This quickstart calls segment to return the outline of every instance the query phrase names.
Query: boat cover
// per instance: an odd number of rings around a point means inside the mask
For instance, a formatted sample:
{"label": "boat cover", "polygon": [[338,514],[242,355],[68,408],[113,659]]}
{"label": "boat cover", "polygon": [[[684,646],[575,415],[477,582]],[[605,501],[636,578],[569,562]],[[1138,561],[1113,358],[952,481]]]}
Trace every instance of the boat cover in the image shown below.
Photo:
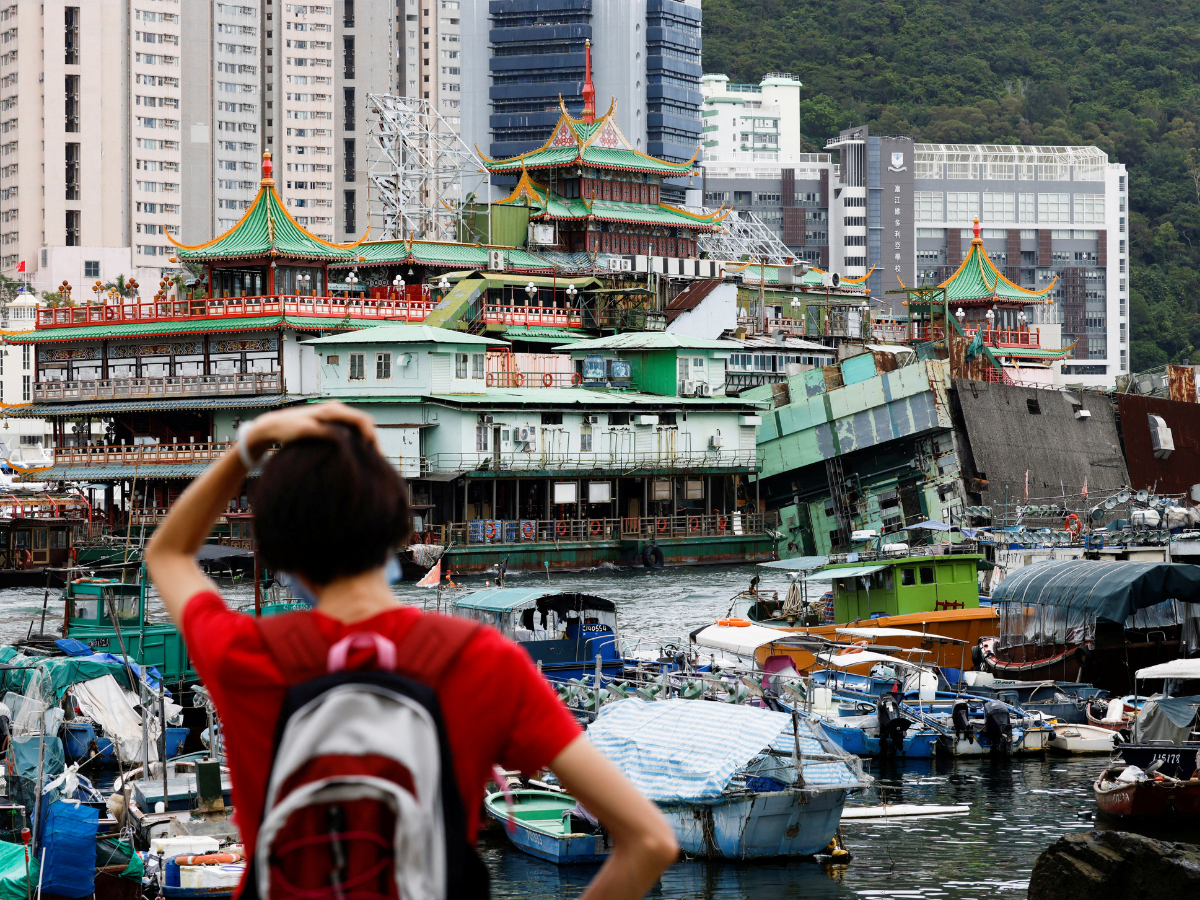
{"label": "boat cover", "polygon": [[[114,676],[123,687],[132,687],[126,668],[120,658],[111,654],[94,654],[89,656],[59,657],[25,656],[12,646],[0,649],[0,662],[16,668],[0,671],[0,691],[11,691],[18,694],[26,694],[36,671],[44,682],[39,687],[40,693],[48,697],[52,686],[55,701],[59,701],[72,685],[109,675]],[[155,668],[147,668],[153,686],[161,676]],[[131,659],[130,666],[140,677],[140,668]]]}
{"label": "boat cover", "polygon": [[0,900],[26,900],[36,892],[38,865],[36,859],[26,859],[30,855],[27,846],[19,843],[0,842]]}
{"label": "boat cover", "polygon": [[[839,668],[848,668],[870,663],[880,663],[913,667],[919,665],[915,662],[910,660],[904,660],[894,656],[865,650],[855,653],[844,653],[834,656],[819,655],[817,658],[820,663]],[[910,650],[904,650],[900,652],[915,652]]]}
{"label": "boat cover", "polygon": [[[70,690],[76,705],[84,715],[103,727],[104,733],[113,743],[118,759],[129,762],[142,758],[143,749],[141,716],[134,709],[133,703],[110,673],[102,677],[74,685]],[[154,715],[148,719],[149,727],[148,753],[151,761],[157,761],[157,743],[160,732],[158,718]]]}
{"label": "boat cover", "polygon": [[818,570],[805,576],[804,581],[827,582],[837,579],[865,576],[888,568],[888,564],[862,564],[864,565],[836,567]]}
{"label": "boat cover", "polygon": [[1009,574],[991,594],[992,605],[1009,604],[1054,606],[1087,612],[1101,619],[1122,623],[1137,611],[1172,599],[1190,601],[1200,595],[1200,566],[1180,563],[1121,562],[1081,560],[1046,560],[1023,567]]}
{"label": "boat cover", "polygon": [[835,633],[848,635],[863,638],[890,637],[917,637],[934,642],[964,644],[968,641],[943,636],[939,634],[922,632],[909,629],[890,627],[835,627]]}
{"label": "boat cover", "polygon": [[[795,741],[792,716],[762,708],[698,700],[678,699],[650,702],[630,698],[604,706],[587,733],[589,738],[649,799],[662,803],[710,803],[719,800],[742,770],[770,748],[791,755]],[[856,759],[839,750],[819,727],[801,716],[798,731],[805,787],[812,789],[849,789],[865,786],[870,780],[862,774]]]}
{"label": "boat cover", "polygon": [[809,556],[785,559],[757,564],[761,567],[766,567],[800,571],[817,569],[822,567],[828,563],[828,556]]}
{"label": "boat cover", "polygon": [[1200,695],[1187,697],[1157,698],[1146,700],[1138,715],[1135,726],[1134,743],[1146,743],[1163,741],[1178,745],[1189,739],[1200,705]]}
{"label": "boat cover", "polygon": [[804,639],[807,635],[754,624],[737,627],[714,624],[699,630],[692,637],[694,643],[701,647],[728,651],[738,655],[749,657],[753,655],[758,648],[771,644],[785,644],[790,640],[794,646],[798,639]]}
{"label": "boat cover", "polygon": [[1134,676],[1138,679],[1156,679],[1161,678],[1184,679],[1200,679],[1200,657],[1191,659],[1178,659],[1137,670]]}

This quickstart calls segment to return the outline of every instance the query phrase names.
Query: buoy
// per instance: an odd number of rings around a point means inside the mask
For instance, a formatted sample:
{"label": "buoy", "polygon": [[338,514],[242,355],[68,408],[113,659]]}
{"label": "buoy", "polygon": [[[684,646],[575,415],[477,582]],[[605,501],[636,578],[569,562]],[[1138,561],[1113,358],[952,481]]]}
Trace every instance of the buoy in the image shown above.
{"label": "buoy", "polygon": [[716,621],[717,626],[730,627],[748,627],[753,624],[751,621],[741,618],[723,618]]}

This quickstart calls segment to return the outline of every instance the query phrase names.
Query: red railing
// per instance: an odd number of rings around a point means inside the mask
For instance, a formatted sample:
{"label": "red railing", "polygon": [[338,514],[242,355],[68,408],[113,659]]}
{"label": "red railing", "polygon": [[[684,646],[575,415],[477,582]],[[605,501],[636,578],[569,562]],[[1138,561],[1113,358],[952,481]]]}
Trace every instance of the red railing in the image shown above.
{"label": "red railing", "polygon": [[501,323],[507,325],[547,326],[554,327],[582,327],[582,312],[577,309],[546,308],[531,306],[509,306],[488,304],[484,306],[480,319],[486,323]]}
{"label": "red railing", "polygon": [[423,321],[436,303],[432,300],[288,296],[269,296],[157,301],[51,308],[38,310],[37,324],[39,328],[97,324],[282,315],[340,318],[344,317],[409,321]]}
{"label": "red railing", "polygon": [[[1040,331],[1016,330],[983,329],[983,341],[987,346],[996,347],[1040,348]],[[978,329],[967,328],[965,331],[967,335],[973,337]]]}

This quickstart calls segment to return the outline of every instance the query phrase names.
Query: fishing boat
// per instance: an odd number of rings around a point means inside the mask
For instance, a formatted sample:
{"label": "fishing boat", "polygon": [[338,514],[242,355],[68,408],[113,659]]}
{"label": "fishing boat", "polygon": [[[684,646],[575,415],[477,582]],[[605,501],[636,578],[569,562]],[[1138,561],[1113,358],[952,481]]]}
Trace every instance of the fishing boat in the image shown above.
{"label": "fishing boat", "polygon": [[1178,658],[1181,635],[1193,605],[1177,602],[1177,598],[1195,597],[1200,590],[1200,566],[1181,563],[1075,560],[1045,560],[1020,568],[1004,579],[992,593],[992,603],[1000,610],[999,637],[992,645],[982,642],[972,651],[978,667],[1010,679],[1082,681],[1121,697],[1133,689],[1134,671]]}
{"label": "fishing boat", "polygon": [[519,850],[557,865],[595,864],[602,863],[611,851],[612,844],[607,832],[587,818],[572,797],[564,793],[542,790],[515,790],[508,793],[498,791],[485,797],[484,807],[487,814],[504,826],[510,840]]}
{"label": "fishing boat", "polygon": [[1128,737],[1128,742],[1118,744],[1116,754],[1124,762],[1147,771],[1153,769],[1163,775],[1186,780],[1200,775],[1200,658],[1177,660],[1138,670],[1135,675],[1135,682],[1144,697],[1149,691],[1146,681],[1176,686],[1173,695],[1167,696],[1158,691],[1145,700]]}
{"label": "fishing boat", "polygon": [[1152,772],[1146,772],[1135,766],[1121,766],[1107,767],[1093,785],[1098,812],[1112,818],[1150,821],[1175,820],[1200,821],[1200,777],[1183,780]]}
{"label": "fishing boat", "polygon": [[1116,733],[1110,730],[1088,725],[1072,723],[1057,723],[1048,742],[1048,748],[1056,752],[1072,754],[1097,753],[1110,753],[1118,743]]}
{"label": "fishing boat", "polygon": [[589,739],[650,799],[655,802],[672,825],[682,849],[689,855],[730,859],[746,859],[812,855],[825,848],[836,833],[847,794],[870,785],[857,759],[841,750],[821,729],[795,711],[791,715],[756,706],[679,699],[651,702],[629,699],[605,705],[589,730]]}
{"label": "fishing boat", "polygon": [[1088,701],[1094,698],[1107,698],[1107,692],[1080,682],[1048,681],[1043,682],[1001,679],[988,672],[975,671],[964,673],[964,683],[957,686],[960,690],[983,697],[1001,699],[1030,712],[1038,712],[1061,723],[1088,724],[1086,708]]}

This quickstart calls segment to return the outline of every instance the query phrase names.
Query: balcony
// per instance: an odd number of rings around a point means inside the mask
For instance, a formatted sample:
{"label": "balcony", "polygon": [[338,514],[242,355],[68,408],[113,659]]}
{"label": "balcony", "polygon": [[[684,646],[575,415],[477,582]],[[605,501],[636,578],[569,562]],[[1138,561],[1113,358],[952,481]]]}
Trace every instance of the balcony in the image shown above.
{"label": "balcony", "polygon": [[277,394],[283,391],[281,373],[252,373],[246,374],[186,376],[140,378],[102,379],[86,381],[56,381],[38,382],[33,385],[33,399],[35,403],[95,401],[135,399],[159,399]]}
{"label": "balcony", "polygon": [[571,309],[547,308],[535,306],[511,306],[487,304],[483,308],[480,318],[484,323],[491,324],[516,325],[542,327],[572,327],[579,328],[583,325],[581,309]]}
{"label": "balcony", "polygon": [[416,322],[424,320],[437,301],[427,300],[356,297],[310,297],[294,295],[272,295],[244,297],[157,301],[38,309],[37,328],[144,322],[162,322],[280,315],[311,317],[365,319]]}
{"label": "balcony", "polygon": [[218,458],[233,445],[229,442],[204,443],[141,445],[121,445],[56,448],[54,452],[54,467],[100,467],[199,464],[207,464]]}
{"label": "balcony", "polygon": [[421,472],[422,476],[458,472],[490,472],[501,475],[517,475],[535,472],[575,472],[618,471],[624,474],[648,471],[688,471],[702,469],[730,471],[759,471],[761,465],[757,450],[734,450],[713,449],[706,451],[623,452],[603,450],[589,453],[527,452],[489,453],[440,453],[422,459]]}
{"label": "balcony", "polygon": [[[1006,349],[1040,349],[1040,331],[1016,330],[983,329],[983,342],[987,347]],[[926,324],[913,328],[912,340],[939,342],[944,340],[944,332],[941,327]],[[965,336],[972,339],[980,329],[968,327],[964,329]]]}
{"label": "balcony", "polygon": [[525,520],[477,520],[465,523],[431,526],[424,534],[430,534],[430,541],[446,545],[514,544],[544,542],[645,540],[649,539],[735,537],[768,533],[764,515],[739,512],[699,513],[662,517]]}

